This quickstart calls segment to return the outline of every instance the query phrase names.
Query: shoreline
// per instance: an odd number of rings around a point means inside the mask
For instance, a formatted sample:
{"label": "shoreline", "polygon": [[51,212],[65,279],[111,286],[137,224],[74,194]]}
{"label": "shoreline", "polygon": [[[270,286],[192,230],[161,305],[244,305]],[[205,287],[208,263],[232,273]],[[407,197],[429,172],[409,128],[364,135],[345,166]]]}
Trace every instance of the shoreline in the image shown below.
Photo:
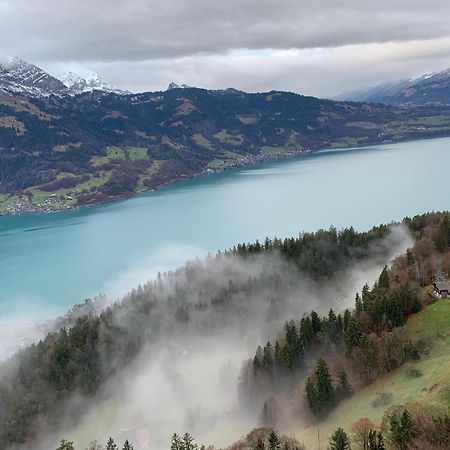
{"label": "shoreline", "polygon": [[[181,181],[192,179],[205,174],[219,173],[227,170],[254,166],[259,163],[268,162],[278,160],[288,160],[293,158],[306,156],[323,151],[335,151],[357,149],[362,149],[368,147],[417,141],[435,139],[445,139],[450,137],[446,135],[444,136],[434,136],[422,137],[419,139],[405,139],[376,141],[359,145],[336,147],[320,147],[311,149],[293,150],[282,152],[268,154],[250,155],[246,155],[236,160],[232,160],[224,161],[224,165],[219,168],[210,168],[206,167],[198,172],[188,176],[184,175],[160,184],[153,188],[139,190],[127,195],[119,195],[115,197],[104,200],[93,201],[89,203],[72,205],[61,204],[61,207],[54,207],[48,202],[42,205],[17,203],[14,211],[10,211],[0,212],[0,218],[16,216],[47,213],[47,214],[65,212],[98,206],[112,204],[119,201],[123,201],[140,195],[155,192],[164,187],[169,186]],[[49,193],[49,197],[56,196],[54,193]]]}
{"label": "shoreline", "polygon": [[[182,176],[160,184],[154,188],[144,189],[134,192],[128,195],[120,195],[103,201],[101,200],[83,204],[71,205],[63,204],[59,207],[56,207],[49,202],[43,204],[23,203],[22,202],[12,203],[4,212],[0,212],[0,217],[11,217],[16,216],[47,213],[47,214],[65,212],[98,206],[111,204],[116,202],[125,200],[144,194],[155,192],[164,187],[169,186],[181,181],[192,179],[205,174],[219,173],[227,170],[239,168],[250,167],[259,163],[281,159],[289,159],[309,155],[322,149],[312,150],[289,151],[263,155],[252,155],[244,156],[237,160],[226,161],[222,167],[215,169],[206,167],[200,171],[189,176]],[[56,194],[50,192],[49,197],[56,196]]]}

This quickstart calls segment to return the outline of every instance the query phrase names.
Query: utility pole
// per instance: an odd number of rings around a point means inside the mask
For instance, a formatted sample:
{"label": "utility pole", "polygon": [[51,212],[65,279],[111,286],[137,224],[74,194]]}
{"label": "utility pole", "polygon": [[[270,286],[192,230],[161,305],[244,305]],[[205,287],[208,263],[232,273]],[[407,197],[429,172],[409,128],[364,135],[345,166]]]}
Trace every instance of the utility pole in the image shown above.
{"label": "utility pole", "polygon": [[318,450],[320,450],[320,431],[318,428],[317,432],[318,446]]}

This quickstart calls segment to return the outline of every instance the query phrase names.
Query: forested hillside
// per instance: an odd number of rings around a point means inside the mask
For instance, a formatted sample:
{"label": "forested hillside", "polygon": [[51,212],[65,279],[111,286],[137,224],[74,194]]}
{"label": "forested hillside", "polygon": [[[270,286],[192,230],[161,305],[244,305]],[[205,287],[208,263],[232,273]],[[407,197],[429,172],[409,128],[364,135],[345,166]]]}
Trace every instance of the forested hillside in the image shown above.
{"label": "forested hillside", "polygon": [[44,211],[102,202],[123,197],[208,170],[213,170],[247,164],[267,158],[297,154],[332,147],[336,148],[428,137],[449,136],[450,106],[397,107],[351,102],[338,102],[276,91],[254,94],[233,90],[215,91],[193,88],[185,88],[153,93],[122,95],[95,92],[74,96],[54,96],[38,99],[0,92],[0,213],[17,213],[27,211]]}
{"label": "forested hillside", "polygon": [[[432,327],[426,335],[410,332],[406,326],[409,319],[437,301],[429,285],[438,278],[448,277],[450,269],[450,222],[447,215],[430,214],[404,220],[417,237],[415,245],[393,261],[392,266],[384,268],[373,286],[366,284],[356,294],[354,307],[337,314],[331,308],[326,316],[321,317],[314,311],[307,315],[287,321],[276,340],[258,347],[254,356],[245,363],[241,372],[239,386],[242,400],[255,411],[260,410],[262,424],[268,428],[284,422],[293,402],[301,410],[307,412],[308,420],[318,427],[340,403],[406,363],[428,358],[435,343],[429,340],[432,335],[449,359],[444,349],[450,332],[450,305],[445,297],[439,304],[440,317],[435,317],[435,324],[419,324],[420,328]],[[450,443],[450,418],[445,413],[445,404],[449,404],[449,367],[441,364],[436,379],[437,383],[425,384],[424,389],[432,391],[439,385],[440,393],[436,399],[429,397],[428,402],[439,407],[430,409],[426,397],[422,402],[404,407],[392,403],[396,392],[378,392],[376,398],[369,400],[375,408],[392,405],[383,417],[382,429],[388,448],[446,448]],[[355,421],[352,431],[360,441],[357,448],[382,449],[383,435],[369,419],[362,417],[359,422]],[[410,367],[401,389],[407,393],[409,384],[413,393],[414,379],[424,375],[419,369]],[[342,430],[336,436],[349,442],[351,438]],[[335,417],[333,423],[349,426]],[[369,447],[369,432],[373,433],[373,443]],[[444,343],[439,343],[439,337],[444,337]],[[429,320],[426,313],[421,320]]]}
{"label": "forested hillside", "polygon": [[[244,244],[205,260],[189,263],[178,271],[162,276],[145,286],[140,286],[121,301],[107,308],[98,316],[91,312],[78,318],[73,326],[48,335],[44,340],[24,350],[1,367],[2,379],[0,386],[0,441],[8,445],[31,442],[34,435],[59,425],[61,408],[67,408],[74,395],[90,398],[114,375],[132,363],[136,355],[147,345],[150,356],[174,341],[181,342],[190,335],[192,341],[212,336],[219,339],[233,328],[236,338],[248,332],[255,333],[260,329],[275,330],[292,311],[304,311],[305,302],[330,303],[327,293],[321,299],[317,292],[333,292],[336,298],[346,292],[344,286],[335,285],[336,276],[345,277],[345,273],[356,263],[386,260],[394,248],[404,244],[404,233],[392,232],[388,226],[379,226],[366,233],[357,233],[353,229],[321,231],[286,240],[268,239],[263,243]],[[75,408],[74,417],[81,416],[83,411]]]}
{"label": "forested hillside", "polygon": [[[266,323],[274,338],[257,348],[256,353],[242,365],[236,388],[242,411],[259,426],[228,449],[295,450],[311,448],[311,432],[322,427],[329,431],[321,439],[337,450],[354,447],[372,450],[422,448],[441,450],[449,447],[450,422],[444,406],[448,403],[448,366],[442,367],[448,353],[450,309],[447,298],[437,301],[429,287],[436,277],[448,276],[450,268],[450,222],[446,214],[428,214],[404,220],[404,225],[414,237],[413,245],[382,269],[374,283],[364,284],[355,297],[353,307],[342,309],[337,301],[339,281],[345,280],[345,269],[354,270],[369,258],[386,255],[387,247],[396,245],[386,225],[358,234],[351,229],[338,232],[334,229],[304,234],[298,238],[242,244],[227,252],[187,266],[131,293],[120,303],[108,308],[97,317],[92,314],[79,318],[75,326],[50,335],[44,341],[25,350],[3,367],[2,401],[7,405],[2,416],[2,439],[11,444],[25,442],[58,425],[60,408],[71,406],[69,400],[74,394],[93,395],[126,365],[131,365],[139,350],[148,344],[145,358],[158,358],[157,346],[172,346],[178,339],[195,340],[194,328],[201,341],[214,333],[219,339],[234,342],[227,330],[234,330],[239,342],[246,335],[243,330],[257,330],[260,323]],[[364,391],[399,370],[406,376],[398,390],[415,392],[417,380],[425,374],[418,367],[433,367],[433,378],[418,383],[428,392],[412,403],[394,403],[402,398],[390,390],[378,392],[373,399]],[[190,434],[172,436],[172,450],[193,450],[199,447]],[[134,430],[130,430],[123,449],[146,448]],[[309,313],[305,312],[308,304],[297,304],[304,292],[309,297],[316,291],[318,301]],[[207,364],[214,364],[215,354],[209,343],[203,350],[208,353]],[[185,430],[199,427],[194,413],[186,423]],[[439,373],[429,355],[438,348]],[[284,436],[275,429],[295,431],[296,438]],[[377,422],[362,416],[363,412],[375,411]],[[77,448],[69,441],[63,441],[59,449]],[[171,435],[167,435],[160,446],[168,448]],[[292,315],[295,305],[304,313],[298,316]],[[100,450],[101,444],[91,443],[90,449]],[[353,397],[361,412],[351,408]],[[84,411],[74,409],[71,414],[83,415]],[[124,435],[117,427],[114,435]],[[333,413],[340,408],[342,417]],[[201,365],[200,371],[211,370]]]}

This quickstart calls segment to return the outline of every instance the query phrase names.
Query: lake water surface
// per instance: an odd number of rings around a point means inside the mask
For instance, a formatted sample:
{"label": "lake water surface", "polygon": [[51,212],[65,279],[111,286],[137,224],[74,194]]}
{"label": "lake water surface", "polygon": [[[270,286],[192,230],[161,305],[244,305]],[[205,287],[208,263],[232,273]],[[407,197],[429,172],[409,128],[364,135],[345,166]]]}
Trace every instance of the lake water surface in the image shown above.
{"label": "lake water surface", "polygon": [[266,162],[253,167],[203,175],[165,187],[158,191],[107,205],[59,213],[39,214],[0,218],[0,319],[21,312],[32,312],[47,318],[101,292],[119,296],[131,287],[153,277],[157,272],[175,268],[190,258],[230,247],[240,242],[276,236],[283,237],[334,225],[338,228],[352,225],[359,230],[365,230],[373,225],[432,210],[450,209],[449,183],[447,173],[450,163],[450,138],[444,138],[345,150],[330,150],[287,161]]}

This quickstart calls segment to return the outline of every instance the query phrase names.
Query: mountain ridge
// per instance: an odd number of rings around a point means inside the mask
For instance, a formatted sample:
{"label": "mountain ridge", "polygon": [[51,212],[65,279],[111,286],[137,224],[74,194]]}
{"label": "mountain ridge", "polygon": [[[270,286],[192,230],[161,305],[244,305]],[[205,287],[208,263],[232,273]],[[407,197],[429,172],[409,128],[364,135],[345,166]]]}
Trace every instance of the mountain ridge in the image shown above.
{"label": "mountain ridge", "polygon": [[450,104],[450,67],[443,70],[426,74],[413,78],[390,81],[364,88],[344,92],[335,97],[336,100],[358,101],[396,105],[409,104],[422,105],[434,103],[437,104]]}
{"label": "mountain ridge", "polygon": [[73,72],[69,72],[59,77],[53,76],[39,67],[33,64],[16,57],[0,57],[0,90],[6,93],[21,94],[32,97],[41,98],[48,97],[52,95],[61,96],[67,95],[71,96],[94,91],[98,91],[123,95],[131,94],[130,92],[113,87],[98,75],[93,73],[87,77],[83,77]]}

